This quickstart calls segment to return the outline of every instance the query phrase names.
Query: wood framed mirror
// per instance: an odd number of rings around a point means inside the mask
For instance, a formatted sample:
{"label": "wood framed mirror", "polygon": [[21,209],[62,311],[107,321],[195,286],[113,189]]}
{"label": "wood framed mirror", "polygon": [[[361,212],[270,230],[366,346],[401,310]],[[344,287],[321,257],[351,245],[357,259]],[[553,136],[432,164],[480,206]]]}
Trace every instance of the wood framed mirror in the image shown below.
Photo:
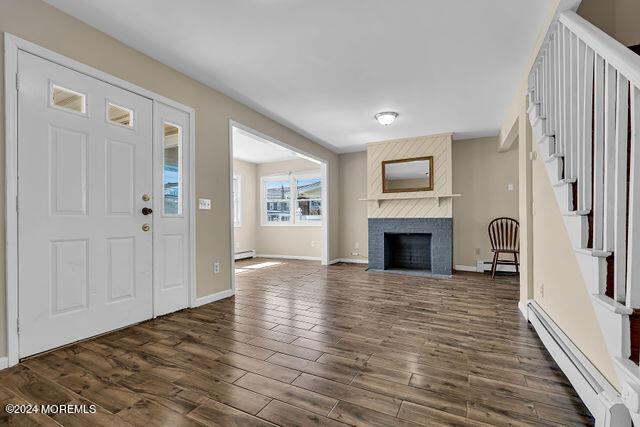
{"label": "wood framed mirror", "polygon": [[433,156],[420,157],[382,161],[382,179],[383,193],[412,192],[433,190]]}

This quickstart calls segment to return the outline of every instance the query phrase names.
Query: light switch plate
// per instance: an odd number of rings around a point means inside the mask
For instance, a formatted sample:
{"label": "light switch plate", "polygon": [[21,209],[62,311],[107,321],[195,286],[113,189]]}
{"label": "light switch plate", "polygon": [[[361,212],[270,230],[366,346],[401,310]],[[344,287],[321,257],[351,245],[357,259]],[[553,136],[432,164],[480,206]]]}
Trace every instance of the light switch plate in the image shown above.
{"label": "light switch plate", "polygon": [[201,199],[203,198],[199,199],[199,209],[204,210],[210,210],[211,208],[211,200],[209,199]]}

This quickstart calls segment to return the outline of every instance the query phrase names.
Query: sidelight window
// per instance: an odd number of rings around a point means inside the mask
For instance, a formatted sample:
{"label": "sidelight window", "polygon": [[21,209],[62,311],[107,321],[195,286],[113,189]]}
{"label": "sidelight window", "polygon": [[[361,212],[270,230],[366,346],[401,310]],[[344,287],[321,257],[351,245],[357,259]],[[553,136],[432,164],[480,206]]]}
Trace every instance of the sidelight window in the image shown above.
{"label": "sidelight window", "polygon": [[178,125],[167,122],[163,122],[163,146],[164,150],[163,173],[163,205],[164,215],[169,216],[175,216],[182,215],[182,128]]}

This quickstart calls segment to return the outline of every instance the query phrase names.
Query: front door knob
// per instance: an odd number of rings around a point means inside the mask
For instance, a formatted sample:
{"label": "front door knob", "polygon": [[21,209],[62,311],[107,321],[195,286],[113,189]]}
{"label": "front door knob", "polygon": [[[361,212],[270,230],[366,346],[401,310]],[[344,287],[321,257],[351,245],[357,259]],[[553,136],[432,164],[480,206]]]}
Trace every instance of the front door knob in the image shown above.
{"label": "front door knob", "polygon": [[142,229],[143,231],[148,232],[150,229],[150,225],[147,223],[146,223],[142,225]]}
{"label": "front door knob", "polygon": [[154,211],[152,209],[147,207],[143,207],[141,211],[144,216],[145,214],[145,216],[150,214]]}

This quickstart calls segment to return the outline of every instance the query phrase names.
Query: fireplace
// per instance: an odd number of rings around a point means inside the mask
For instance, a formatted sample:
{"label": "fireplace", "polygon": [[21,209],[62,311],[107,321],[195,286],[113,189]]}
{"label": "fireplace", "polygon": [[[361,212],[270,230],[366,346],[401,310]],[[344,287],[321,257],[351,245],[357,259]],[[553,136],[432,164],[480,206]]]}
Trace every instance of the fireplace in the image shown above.
{"label": "fireplace", "polygon": [[452,218],[369,218],[368,223],[369,247],[369,269],[376,271],[386,271],[406,274],[419,275],[452,276],[453,241]]}
{"label": "fireplace", "polygon": [[427,271],[431,271],[431,234],[423,233],[384,233],[384,270],[397,269],[401,269]]}

